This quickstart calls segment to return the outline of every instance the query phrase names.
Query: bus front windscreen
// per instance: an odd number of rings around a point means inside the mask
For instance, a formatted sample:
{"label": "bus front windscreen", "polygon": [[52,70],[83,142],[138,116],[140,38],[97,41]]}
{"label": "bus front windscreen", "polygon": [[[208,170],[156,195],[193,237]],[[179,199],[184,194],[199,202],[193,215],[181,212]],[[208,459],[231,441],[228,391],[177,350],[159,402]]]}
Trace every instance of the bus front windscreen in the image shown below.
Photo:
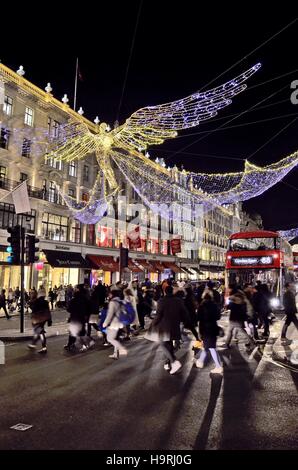
{"label": "bus front windscreen", "polygon": [[255,251],[268,250],[272,250],[276,249],[276,238],[239,238],[235,239],[230,239],[229,251]]}

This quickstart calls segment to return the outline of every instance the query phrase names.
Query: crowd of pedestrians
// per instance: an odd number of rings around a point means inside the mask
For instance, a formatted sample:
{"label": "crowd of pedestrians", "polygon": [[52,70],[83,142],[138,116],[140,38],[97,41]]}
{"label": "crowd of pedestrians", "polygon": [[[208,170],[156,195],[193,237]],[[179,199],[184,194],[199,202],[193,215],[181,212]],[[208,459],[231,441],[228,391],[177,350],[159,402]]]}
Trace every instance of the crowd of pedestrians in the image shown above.
{"label": "crowd of pedestrians", "polygon": [[[223,367],[217,348],[217,341],[220,336],[223,342],[221,347],[230,348],[239,341],[239,335],[243,335],[248,352],[260,343],[265,342],[270,333],[270,322],[272,317],[271,294],[267,285],[257,282],[256,284],[232,285],[225,289],[222,282],[207,281],[199,283],[187,283],[168,279],[155,285],[147,279],[141,283],[135,279],[128,284],[118,282],[111,286],[106,286],[100,281],[91,288],[87,285],[69,286],[50,289],[47,295],[45,287],[41,285],[38,290],[32,288],[26,298],[27,306],[31,313],[34,336],[29,348],[35,350],[37,342],[41,340],[41,353],[47,353],[45,325],[51,325],[53,307],[64,308],[68,311],[69,333],[68,340],[64,348],[69,352],[77,350],[76,342],[79,346],[79,351],[83,352],[95,345],[93,334],[101,337],[104,346],[111,346],[113,350],[109,357],[116,360],[128,353],[126,343],[144,331],[144,339],[159,344],[165,358],[164,367],[172,376],[183,367],[177,356],[185,331],[190,333],[194,342],[195,364],[197,368],[203,368],[209,354],[216,367],[210,372],[223,374]],[[294,285],[289,283],[285,285],[284,302],[286,319],[281,334],[281,341],[290,343],[286,336],[288,327],[292,322],[298,330],[297,310]],[[14,291],[10,289],[6,298],[4,288],[0,297],[0,305],[8,317],[11,304],[19,305],[20,291],[17,287]],[[229,324],[226,332],[217,324],[223,314],[229,314]]]}

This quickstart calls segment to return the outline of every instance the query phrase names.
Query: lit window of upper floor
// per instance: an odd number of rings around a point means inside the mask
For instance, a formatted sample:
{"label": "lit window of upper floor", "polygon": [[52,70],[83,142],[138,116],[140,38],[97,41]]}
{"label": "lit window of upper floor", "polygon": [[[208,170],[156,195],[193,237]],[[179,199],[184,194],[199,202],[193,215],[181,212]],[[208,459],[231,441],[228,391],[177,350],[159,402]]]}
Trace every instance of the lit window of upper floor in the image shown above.
{"label": "lit window of upper floor", "polygon": [[21,172],[20,175],[20,182],[22,182],[28,180],[28,174]]}
{"label": "lit window of upper floor", "polygon": [[10,97],[6,95],[5,94],[3,108],[3,112],[7,115],[12,115],[13,109],[13,99]]}
{"label": "lit window of upper floor", "polygon": [[24,123],[29,126],[33,126],[34,118],[34,113],[32,108],[28,107],[26,107],[25,110],[25,114]]}
{"label": "lit window of upper floor", "polygon": [[58,138],[59,137],[60,127],[60,123],[52,118],[50,117],[48,117],[48,135],[54,138]]}
{"label": "lit window of upper floor", "polygon": [[29,158],[31,153],[31,140],[24,138],[23,141],[22,147],[22,151],[21,155],[24,157]]}
{"label": "lit window of upper floor", "polygon": [[9,143],[10,132],[7,128],[1,127],[0,132],[0,148],[6,149],[7,151]]}
{"label": "lit window of upper floor", "polygon": [[5,179],[7,175],[7,168],[3,166],[0,166],[0,180],[3,179]]}
{"label": "lit window of upper floor", "polygon": [[76,162],[73,161],[69,163],[69,176],[76,177],[77,175],[77,166]]}

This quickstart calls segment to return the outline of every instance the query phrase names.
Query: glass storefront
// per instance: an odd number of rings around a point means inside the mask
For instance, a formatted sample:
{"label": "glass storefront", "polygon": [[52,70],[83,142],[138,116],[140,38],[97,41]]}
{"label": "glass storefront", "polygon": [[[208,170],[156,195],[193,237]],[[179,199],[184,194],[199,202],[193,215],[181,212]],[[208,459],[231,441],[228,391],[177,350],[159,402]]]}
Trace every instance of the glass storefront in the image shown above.
{"label": "glass storefront", "polygon": [[62,285],[68,285],[70,284],[74,286],[79,283],[79,268],[74,268],[52,267],[48,264],[44,264],[42,269],[38,271],[38,286],[43,285],[47,291],[51,288]]}
{"label": "glass storefront", "polygon": [[[19,286],[20,288],[21,282],[21,271],[20,266],[14,266],[7,264],[5,264],[9,255],[7,252],[0,252],[0,289],[4,288],[7,291],[10,287],[14,289]],[[24,271],[24,281],[25,289],[28,290],[31,286],[31,271],[30,266],[25,266]]]}
{"label": "glass storefront", "polygon": [[92,286],[98,282],[100,279],[102,282],[103,283],[109,285],[112,283],[111,277],[111,272],[107,271],[93,269],[91,270],[90,281],[90,285]]}

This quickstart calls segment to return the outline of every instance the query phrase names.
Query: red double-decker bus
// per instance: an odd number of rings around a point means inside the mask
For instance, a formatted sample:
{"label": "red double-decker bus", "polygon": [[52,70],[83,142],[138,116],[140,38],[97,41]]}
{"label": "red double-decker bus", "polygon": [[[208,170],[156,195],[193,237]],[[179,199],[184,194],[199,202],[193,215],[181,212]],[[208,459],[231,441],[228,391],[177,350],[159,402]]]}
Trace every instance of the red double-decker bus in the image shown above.
{"label": "red double-decker bus", "polygon": [[240,284],[251,283],[256,284],[257,280],[267,284],[272,292],[277,299],[276,306],[281,305],[284,283],[294,280],[293,271],[293,258],[291,245],[276,232],[268,231],[257,231],[253,232],[242,232],[236,233],[230,236],[228,250],[226,256],[226,285],[231,284]]}

